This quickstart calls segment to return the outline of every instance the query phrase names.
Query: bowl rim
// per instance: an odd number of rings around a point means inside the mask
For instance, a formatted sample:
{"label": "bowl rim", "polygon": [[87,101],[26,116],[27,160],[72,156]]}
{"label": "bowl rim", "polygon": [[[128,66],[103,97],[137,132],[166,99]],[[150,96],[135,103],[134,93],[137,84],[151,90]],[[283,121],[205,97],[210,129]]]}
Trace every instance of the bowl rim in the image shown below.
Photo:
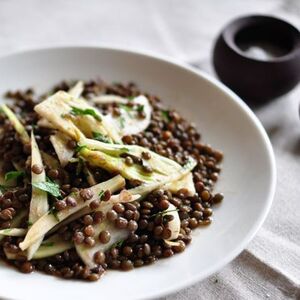
{"label": "bowl rim", "polygon": [[152,294],[145,297],[142,299],[151,299],[157,297],[162,297],[173,293],[190,286],[206,278],[221,269],[239,255],[247,246],[254,237],[264,222],[270,210],[276,190],[277,175],[275,157],[273,149],[269,138],[262,124],[245,102],[237,95],[222,83],[215,78],[203,71],[198,70],[184,62],[175,59],[162,54],[158,54],[152,51],[128,49],[128,48],[114,46],[107,44],[102,44],[100,45],[89,45],[85,46],[75,45],[34,48],[11,52],[0,56],[0,60],[10,59],[14,56],[53,51],[68,51],[77,50],[86,51],[107,51],[132,55],[156,60],[162,63],[170,64],[175,67],[180,69],[183,71],[187,71],[200,78],[227,96],[246,113],[253,123],[261,136],[269,156],[270,172],[270,181],[267,199],[265,208],[253,224],[247,235],[244,238],[233,250],[225,255],[218,263],[207,269],[204,273],[196,275],[189,279],[182,279],[179,284],[178,281],[175,286],[171,285],[163,290],[153,292]]}
{"label": "bowl rim", "polygon": [[[284,62],[289,61],[295,58],[300,52],[300,31],[292,24],[284,20],[273,15],[255,14],[240,16],[228,22],[222,30],[220,35],[223,37],[225,43],[230,49],[232,51],[242,58],[243,58],[251,62],[259,63],[267,65],[274,64],[278,64]],[[246,54],[237,46],[234,40],[236,34],[240,31],[244,29],[252,22],[268,21],[273,23],[282,24],[286,26],[286,30],[293,31],[299,38],[298,42],[296,42],[295,47],[290,51],[282,56],[269,58],[271,59],[263,60],[258,58],[252,57]],[[250,22],[246,24],[242,23],[248,21]],[[238,29],[235,27],[239,27]]]}

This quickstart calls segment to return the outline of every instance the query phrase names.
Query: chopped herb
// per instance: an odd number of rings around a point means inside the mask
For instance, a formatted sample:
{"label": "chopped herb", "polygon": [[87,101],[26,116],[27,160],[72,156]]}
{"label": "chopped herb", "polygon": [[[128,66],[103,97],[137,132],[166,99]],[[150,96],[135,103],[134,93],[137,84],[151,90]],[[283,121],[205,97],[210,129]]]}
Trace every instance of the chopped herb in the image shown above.
{"label": "chopped herb", "polygon": [[121,247],[123,244],[125,240],[120,240],[120,241],[113,243],[111,247],[110,248],[110,249],[118,247]]}
{"label": "chopped herb", "polygon": [[136,110],[136,111],[140,113],[144,111],[144,105],[138,104]]}
{"label": "chopped herb", "polygon": [[0,193],[4,193],[7,189],[7,187],[3,185],[0,185]]}
{"label": "chopped herb", "polygon": [[104,196],[105,192],[104,190],[101,190],[98,195],[100,200],[102,200],[103,196]]}
{"label": "chopped herb", "polygon": [[10,181],[8,180],[16,179],[20,177],[25,175],[26,174],[22,171],[9,171],[11,172],[7,172],[5,175],[5,181]]}
{"label": "chopped herb", "polygon": [[123,109],[127,114],[130,118],[134,118],[133,112],[133,108],[129,106],[123,104],[119,104],[119,107]]}
{"label": "chopped herb", "polygon": [[77,144],[76,148],[75,146],[75,151],[76,153],[81,151],[83,149],[88,147],[85,145],[81,145]]}
{"label": "chopped herb", "polygon": [[168,123],[172,120],[171,119],[169,115],[169,111],[167,110],[161,110],[161,115],[164,121]]}
{"label": "chopped herb", "polygon": [[96,120],[101,122],[102,120],[101,118],[94,109],[89,108],[85,109],[83,109],[72,106],[71,114],[76,116],[81,115],[90,115],[96,119]]}
{"label": "chopped herb", "polygon": [[120,116],[119,119],[121,129],[124,129],[125,125],[125,118],[122,116]]}
{"label": "chopped herb", "polygon": [[60,188],[59,190],[59,185],[55,182],[51,181],[48,177],[46,182],[31,183],[33,184],[31,185],[41,190],[45,191],[55,197],[61,197]]}
{"label": "chopped herb", "polygon": [[40,245],[46,247],[50,247],[54,246],[54,242],[44,242]]}
{"label": "chopped herb", "polygon": [[58,211],[56,210],[54,206],[48,211],[48,214],[52,214],[59,223],[60,220],[57,215]]}
{"label": "chopped herb", "polygon": [[105,136],[99,132],[92,132],[93,138],[93,139],[106,143],[110,143],[110,141],[107,136]]}
{"label": "chopped herb", "polygon": [[178,209],[174,209],[172,210],[167,210],[161,211],[157,213],[150,216],[150,218],[157,217],[155,216],[160,216],[164,217],[166,215],[171,212],[178,211],[180,210]]}
{"label": "chopped herb", "polygon": [[131,101],[136,97],[134,96],[129,96],[126,98],[130,101]]}
{"label": "chopped herb", "polygon": [[124,104],[119,104],[119,107],[125,110],[128,114],[132,111],[132,107],[129,106]]}
{"label": "chopped herb", "polygon": [[119,151],[125,152],[129,152],[129,149],[125,147],[123,147],[119,149],[121,150]]}
{"label": "chopped herb", "polygon": [[189,170],[193,168],[196,164],[195,160],[191,157],[188,157],[188,159],[184,165],[183,168],[185,170]]}

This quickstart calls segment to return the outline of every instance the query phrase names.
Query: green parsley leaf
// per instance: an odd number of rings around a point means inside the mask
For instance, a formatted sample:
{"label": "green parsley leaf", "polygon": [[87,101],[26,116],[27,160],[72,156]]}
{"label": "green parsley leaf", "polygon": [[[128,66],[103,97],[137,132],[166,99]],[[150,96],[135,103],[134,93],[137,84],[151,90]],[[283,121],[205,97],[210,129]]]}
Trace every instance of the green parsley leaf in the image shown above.
{"label": "green parsley leaf", "polygon": [[50,247],[54,246],[54,242],[44,242],[40,245],[46,247]]}
{"label": "green parsley leaf", "polygon": [[126,98],[130,101],[131,101],[136,97],[134,96],[129,96]]}
{"label": "green parsley leaf", "polygon": [[105,136],[99,132],[92,132],[93,138],[93,139],[106,143],[110,143],[110,141],[107,136]]}
{"label": "green parsley leaf", "polygon": [[76,153],[81,151],[83,149],[88,147],[85,145],[81,145],[77,144],[76,148],[75,146],[75,151]]}
{"label": "green parsley leaf", "polygon": [[33,186],[50,194],[55,197],[61,197],[61,195],[60,191],[59,186],[56,182],[48,181],[46,182],[44,182],[32,183]]}
{"label": "green parsley leaf", "polygon": [[7,172],[5,175],[5,181],[10,181],[8,180],[16,179],[20,177],[25,175],[26,174],[22,171],[9,171],[11,172]]}
{"label": "green parsley leaf", "polygon": [[0,194],[3,194],[7,189],[7,187],[3,185],[0,185]]}
{"label": "green parsley leaf", "polygon": [[167,210],[161,211],[157,213],[150,216],[150,218],[152,218],[158,216],[162,216],[162,217],[171,212],[178,211],[180,210],[178,209],[175,209],[171,210]]}
{"label": "green parsley leaf", "polygon": [[122,116],[120,116],[119,119],[120,127],[123,129],[125,126],[125,118]]}
{"label": "green parsley leaf", "polygon": [[110,248],[110,249],[118,247],[121,247],[123,244],[125,240],[121,240],[117,242],[116,242],[113,244],[112,245]]}
{"label": "green parsley leaf", "polygon": [[98,195],[100,200],[102,200],[103,197],[105,192],[104,190],[101,190]]}
{"label": "green parsley leaf", "polygon": [[164,121],[168,123],[172,120],[171,119],[169,115],[169,111],[167,110],[161,110],[161,115]]}
{"label": "green parsley leaf", "polygon": [[97,114],[95,110],[89,108],[87,109],[83,109],[72,106],[71,114],[76,116],[81,115],[90,115],[96,119],[96,120],[101,122],[102,121],[101,117]]}
{"label": "green parsley leaf", "polygon": [[144,111],[144,105],[138,104],[136,110],[136,111],[140,113]]}
{"label": "green parsley leaf", "polygon": [[129,106],[124,104],[119,104],[119,107],[123,109],[130,115],[130,114],[132,111],[132,107]]}

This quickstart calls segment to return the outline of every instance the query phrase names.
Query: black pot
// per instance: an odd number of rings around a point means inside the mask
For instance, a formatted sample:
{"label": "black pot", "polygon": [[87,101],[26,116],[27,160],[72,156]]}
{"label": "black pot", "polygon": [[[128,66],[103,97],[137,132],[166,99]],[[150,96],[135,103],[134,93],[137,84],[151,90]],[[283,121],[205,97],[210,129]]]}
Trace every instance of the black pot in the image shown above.
{"label": "black pot", "polygon": [[[288,23],[274,17],[257,15],[238,18],[231,22],[220,34],[216,42],[213,53],[213,61],[215,69],[221,81],[227,85],[246,101],[260,103],[285,94],[296,86],[300,79],[300,34],[298,30]],[[259,45],[260,48],[269,50],[258,53],[259,57],[251,55],[249,51],[251,45]],[[261,57],[267,53],[271,54],[266,57]]]}

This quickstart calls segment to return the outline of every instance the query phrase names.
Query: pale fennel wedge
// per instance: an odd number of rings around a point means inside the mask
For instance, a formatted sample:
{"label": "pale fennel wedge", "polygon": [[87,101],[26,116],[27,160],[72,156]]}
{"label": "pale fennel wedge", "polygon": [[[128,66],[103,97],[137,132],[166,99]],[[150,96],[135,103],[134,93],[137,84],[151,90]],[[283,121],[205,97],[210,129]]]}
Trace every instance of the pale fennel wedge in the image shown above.
{"label": "pale fennel wedge", "polygon": [[69,89],[68,93],[73,97],[76,99],[80,98],[82,94],[82,93],[84,90],[84,85],[83,81],[78,81],[73,87]]}
{"label": "pale fennel wedge", "polygon": [[[26,217],[26,216],[28,212],[26,211],[28,210],[22,209],[12,220],[9,228],[3,229],[5,230],[12,229],[16,228],[21,225],[22,220]],[[0,243],[1,241],[4,237],[5,235],[3,234],[1,235],[0,236]],[[8,232],[10,231],[5,231]]]}
{"label": "pale fennel wedge", "polygon": [[[73,243],[69,241],[64,241],[60,236],[56,234],[47,239],[43,241],[39,248],[34,254],[32,258],[37,260],[53,256],[57,254],[61,253],[74,247]],[[26,258],[26,253],[22,251],[20,251],[16,253],[10,252],[8,248],[4,248],[4,252],[5,254],[7,259],[12,260],[17,260]]]}
{"label": "pale fennel wedge", "polygon": [[[78,155],[88,161],[91,165],[100,167],[111,172],[117,172],[127,179],[133,179],[148,183],[153,182],[161,182],[168,178],[172,173],[181,172],[184,168],[174,161],[160,155],[143,147],[134,145],[126,145],[110,144],[95,140],[86,139],[79,145]],[[141,159],[144,152],[148,152],[152,158],[142,162],[151,168],[151,173],[147,172],[143,166],[137,163],[129,166],[125,163],[125,157],[128,155]]]}
{"label": "pale fennel wedge", "polygon": [[42,102],[35,107],[35,111],[43,118],[52,124],[52,126],[66,135],[77,141],[82,140],[85,136],[92,137],[94,131],[99,132],[105,136],[108,136],[113,142],[122,143],[121,138],[115,130],[113,125],[108,123],[104,120],[103,116],[97,108],[90,106],[84,99],[76,99],[71,95],[63,91],[59,91]]}
{"label": "pale fennel wedge", "polygon": [[[36,187],[35,188],[35,184],[45,182],[46,180],[46,174],[43,165],[42,157],[37,144],[33,131],[31,133],[31,175],[32,193],[29,212],[29,224],[33,224],[49,210],[48,200],[48,196],[46,192]],[[30,261],[34,254],[37,250],[42,242],[44,237],[43,236],[29,247],[27,252],[27,256]],[[34,171],[34,166],[38,166],[42,170],[40,174],[36,174]]]}
{"label": "pale fennel wedge", "polygon": [[125,180],[120,176],[118,175],[105,182],[100,183],[95,186],[91,187],[91,189],[94,195],[91,200],[85,201],[80,197],[78,192],[71,195],[76,199],[77,203],[77,207],[71,207],[59,212],[55,213],[50,211],[45,214],[34,223],[30,228],[23,242],[19,245],[22,250],[26,250],[33,244],[41,238],[48,232],[58,224],[66,219],[73,214],[88,206],[91,202],[98,198],[99,193],[104,190],[110,190],[112,193],[123,188],[125,184]]}
{"label": "pale fennel wedge", "polygon": [[7,228],[9,229],[4,229],[0,230],[0,236],[6,236],[21,237],[26,235],[27,231],[27,229],[21,228]]}
{"label": "pale fennel wedge", "polygon": [[117,229],[110,221],[105,220],[101,224],[93,225],[94,230],[97,237],[101,231],[106,230],[110,233],[110,241],[105,244],[101,243],[97,238],[96,244],[92,247],[82,244],[75,244],[75,248],[78,254],[82,260],[88,268],[93,268],[97,266],[94,260],[95,253],[99,251],[103,253],[111,248],[115,244],[120,241],[126,240],[130,232],[126,229]]}
{"label": "pale fennel wedge", "polygon": [[63,134],[59,132],[56,132],[55,134],[50,137],[50,140],[56,153],[60,163],[63,167],[67,165],[74,154],[74,150],[69,147],[68,146],[68,142],[71,140]]}
{"label": "pale fennel wedge", "polygon": [[17,133],[20,135],[21,141],[25,144],[29,144],[30,142],[30,138],[25,128],[19,120],[15,113],[5,104],[2,104],[1,107],[3,111],[8,118],[12,124]]}

